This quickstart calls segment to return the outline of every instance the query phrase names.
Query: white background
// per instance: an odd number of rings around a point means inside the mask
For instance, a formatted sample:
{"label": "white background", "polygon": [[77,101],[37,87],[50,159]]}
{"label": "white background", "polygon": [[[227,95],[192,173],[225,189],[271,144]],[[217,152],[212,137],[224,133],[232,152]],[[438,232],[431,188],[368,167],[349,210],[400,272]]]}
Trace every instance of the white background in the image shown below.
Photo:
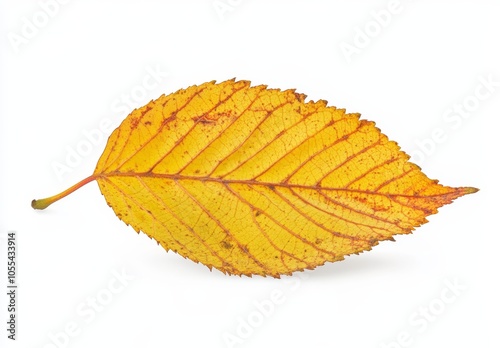
{"label": "white background", "polygon": [[[498,202],[499,192],[497,176],[500,93],[499,4],[491,1],[402,1],[385,25],[375,24],[374,14],[388,9],[389,1],[220,1],[231,8],[220,17],[212,0],[186,1],[69,1],[47,16],[40,5],[50,0],[24,2],[0,1],[1,30],[0,51],[0,230],[2,237],[0,324],[0,347],[56,347],[50,337],[57,337],[59,347],[226,347],[225,332],[238,337],[238,324],[260,318],[255,303],[270,299],[272,294],[281,293],[280,301],[236,347],[381,347],[393,341],[392,347],[499,347],[499,303]],[[109,131],[64,175],[55,175],[54,163],[67,165],[67,154],[86,141],[83,131],[97,130],[103,119],[111,120],[114,128],[126,115],[122,98],[136,93],[133,107],[140,106],[164,93],[212,80],[222,81],[234,77],[280,89],[295,88],[313,100],[322,99],[372,121],[407,152],[417,156],[425,174],[449,186],[475,186],[482,190],[444,207],[412,235],[396,237],[396,243],[384,242],[369,252],[304,273],[279,279],[226,276],[164,250],[144,235],[138,235],[119,220],[107,206],[94,181],[44,211],[33,211],[30,200],[55,194],[91,174],[104,147]],[[18,234],[18,341],[6,342],[6,277],[5,234],[13,229]],[[446,110],[467,100],[472,103],[481,78],[496,81],[497,87],[464,119],[443,119]],[[153,88],[140,90],[149,68],[167,72]],[[356,36],[359,51],[347,57],[341,45],[354,45]],[[89,309],[88,298],[101,298],[100,312]],[[124,272],[132,279],[113,284],[115,274]],[[432,319],[423,319],[418,310],[431,306]],[[448,290],[450,281],[461,285],[455,294]],[[441,128],[440,143],[428,140]],[[62,334],[69,324],[72,337]],[[30,36],[27,25],[37,23]],[[361,31],[371,34],[363,43]]]}

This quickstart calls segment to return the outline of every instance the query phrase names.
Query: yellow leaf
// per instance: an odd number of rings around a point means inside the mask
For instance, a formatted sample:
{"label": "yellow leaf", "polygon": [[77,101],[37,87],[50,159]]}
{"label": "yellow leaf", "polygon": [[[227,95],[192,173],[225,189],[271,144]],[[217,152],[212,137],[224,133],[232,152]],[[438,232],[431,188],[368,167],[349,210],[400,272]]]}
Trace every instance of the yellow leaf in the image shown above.
{"label": "yellow leaf", "polygon": [[346,114],[345,110],[327,106],[325,101],[304,103],[305,95],[290,90],[282,91],[261,86],[251,87],[249,82],[229,80],[219,84],[211,82],[181,90],[168,96],[163,96],[132,112],[112,134],[92,176],[60,194],[49,198],[32,202],[33,208],[42,209],[92,180],[96,180],[108,204],[122,221],[158,241],[166,250],[172,250],[194,261],[230,274],[278,276],[343,259],[345,255],[369,250],[381,240],[392,240],[393,235],[410,233],[414,228],[426,222],[426,216],[436,213],[438,208],[465,194],[476,192],[475,188],[464,187],[454,188],[443,186],[425,176],[416,165],[408,162],[408,156],[376,128],[373,122],[359,119],[359,114]]}

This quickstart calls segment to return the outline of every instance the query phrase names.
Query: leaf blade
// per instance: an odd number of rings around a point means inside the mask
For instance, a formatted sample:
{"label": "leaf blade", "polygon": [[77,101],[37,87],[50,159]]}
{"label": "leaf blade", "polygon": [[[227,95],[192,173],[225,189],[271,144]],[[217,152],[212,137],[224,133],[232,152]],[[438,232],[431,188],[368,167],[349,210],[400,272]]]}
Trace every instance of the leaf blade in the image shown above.
{"label": "leaf blade", "polygon": [[250,82],[229,80],[219,84],[211,82],[181,90],[169,96],[163,96],[132,112],[112,134],[94,172],[102,193],[119,218],[158,241],[167,250],[174,250],[183,256],[230,274],[257,274],[277,277],[298,270],[311,269],[328,261],[339,261],[346,255],[369,250],[380,241],[391,239],[394,234],[406,234],[426,221],[426,215],[437,213],[437,208],[474,189],[445,187],[426,177],[399,148],[376,128],[373,122],[359,119],[359,114],[346,114],[344,110],[328,107],[324,101],[304,103],[305,96],[291,90],[283,91],[269,89],[265,86],[250,87]]}

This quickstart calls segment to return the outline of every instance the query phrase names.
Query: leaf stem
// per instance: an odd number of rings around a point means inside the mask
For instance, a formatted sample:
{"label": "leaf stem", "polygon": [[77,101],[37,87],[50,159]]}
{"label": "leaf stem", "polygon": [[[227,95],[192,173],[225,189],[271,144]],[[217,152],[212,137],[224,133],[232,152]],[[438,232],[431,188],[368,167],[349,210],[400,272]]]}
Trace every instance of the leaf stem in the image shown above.
{"label": "leaf stem", "polygon": [[43,210],[49,206],[53,203],[65,197],[78,189],[88,183],[96,179],[98,177],[91,175],[72,186],[66,190],[56,195],[49,197],[41,199],[35,199],[31,202],[31,206],[35,209]]}

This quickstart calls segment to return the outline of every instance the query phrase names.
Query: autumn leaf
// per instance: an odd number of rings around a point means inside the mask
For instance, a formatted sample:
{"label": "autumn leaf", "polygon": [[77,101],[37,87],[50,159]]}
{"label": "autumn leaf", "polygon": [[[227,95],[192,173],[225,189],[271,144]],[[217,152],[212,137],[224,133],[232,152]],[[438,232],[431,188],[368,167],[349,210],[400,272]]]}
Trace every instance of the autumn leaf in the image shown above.
{"label": "autumn leaf", "polygon": [[172,250],[187,258],[228,274],[245,275],[268,275],[276,277],[342,259],[347,255],[369,250],[380,241],[393,239],[393,235],[406,234],[427,221],[426,216],[436,213],[438,208],[465,194],[474,193],[478,189],[467,187],[454,188],[443,186],[425,176],[418,166],[408,161],[409,157],[375,127],[373,122],[359,119],[359,114],[351,114],[331,106],[322,100],[305,102],[306,96],[291,90],[282,91],[261,86],[250,87],[250,82],[229,80],[219,84],[211,82],[181,90],[168,96],[163,96],[132,112],[111,135],[92,175],[59,195],[31,202],[34,209],[42,209],[87,183],[96,180],[108,204],[125,223],[153,238],[167,250]]}

